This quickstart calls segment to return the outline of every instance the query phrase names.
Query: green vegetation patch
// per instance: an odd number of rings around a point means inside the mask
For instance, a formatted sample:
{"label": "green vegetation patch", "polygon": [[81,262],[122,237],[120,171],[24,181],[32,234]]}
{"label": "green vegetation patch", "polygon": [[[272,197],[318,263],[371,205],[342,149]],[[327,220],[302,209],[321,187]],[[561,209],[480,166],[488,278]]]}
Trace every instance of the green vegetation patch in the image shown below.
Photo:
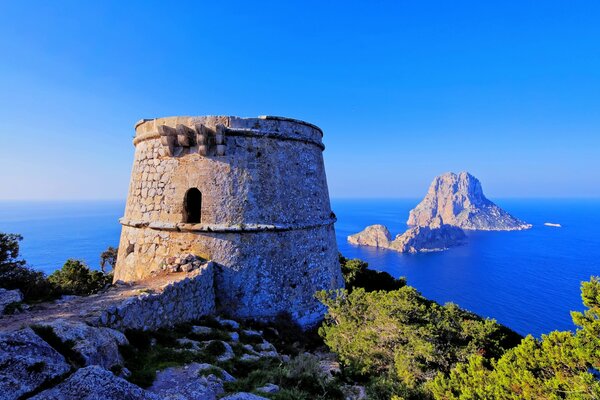
{"label": "green vegetation patch", "polygon": [[473,354],[465,361],[459,363],[448,373],[440,373],[427,386],[436,399],[488,398],[511,399],[600,399],[600,384],[598,372],[600,368],[600,278],[592,277],[590,281],[582,283],[582,295],[583,303],[588,309],[584,312],[572,312],[573,322],[580,327],[575,333],[555,331],[543,336],[540,341],[529,335],[516,347],[509,350],[498,359],[490,362],[479,354]]}
{"label": "green vegetation patch", "polygon": [[225,345],[222,341],[216,340],[209,342],[208,344],[204,349],[204,351],[212,356],[213,356],[217,357],[223,355],[226,351],[226,347]]}
{"label": "green vegetation patch", "polygon": [[359,259],[348,259],[340,254],[339,259],[346,288],[349,292],[359,287],[368,292],[379,290],[386,291],[398,290],[406,285],[406,278],[395,278],[388,273],[369,269],[367,263]]}
{"label": "green vegetation patch", "polygon": [[23,310],[23,303],[21,302],[12,302],[8,304],[7,304],[4,309],[4,314],[7,315],[12,315]]}
{"label": "green vegetation patch", "polygon": [[66,294],[83,296],[96,293],[112,282],[112,274],[106,274],[102,272],[92,270],[82,262],[77,260],[67,260],[63,267],[47,277],[44,273],[32,269],[26,266],[26,261],[19,258],[19,242],[23,239],[21,235],[0,233],[0,287],[10,290],[19,289],[23,295],[26,303],[34,303],[52,300]]}
{"label": "green vegetation patch", "polygon": [[[277,359],[271,358],[265,358],[254,361],[238,361],[232,367],[237,380],[233,382],[225,382],[225,389],[227,393],[242,392],[253,392],[274,399],[342,399],[343,395],[339,388],[341,383],[336,379],[330,379],[320,370],[318,358],[307,353],[294,358],[288,363],[284,363]],[[279,385],[282,391],[272,394],[258,393],[256,389],[266,385],[268,383]]]}

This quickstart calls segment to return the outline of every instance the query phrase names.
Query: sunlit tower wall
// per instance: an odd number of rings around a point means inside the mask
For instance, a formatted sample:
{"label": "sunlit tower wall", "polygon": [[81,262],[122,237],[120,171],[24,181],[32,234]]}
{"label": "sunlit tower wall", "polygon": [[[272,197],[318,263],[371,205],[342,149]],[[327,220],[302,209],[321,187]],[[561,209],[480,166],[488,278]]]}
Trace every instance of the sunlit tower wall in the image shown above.
{"label": "sunlit tower wall", "polygon": [[216,262],[215,287],[218,308],[222,312],[238,318],[271,318],[283,311],[291,313],[293,318],[303,325],[309,325],[322,318],[323,308],[313,296],[319,290],[343,287],[334,228],[335,216],[331,210],[323,158],[322,130],[312,124],[287,118],[275,117],[242,118],[227,116],[205,116],[201,117],[171,117],[139,121],[135,128],[135,155],[125,213],[121,220],[122,230],[114,279],[126,281],[140,280],[161,272],[168,257],[191,253]]}

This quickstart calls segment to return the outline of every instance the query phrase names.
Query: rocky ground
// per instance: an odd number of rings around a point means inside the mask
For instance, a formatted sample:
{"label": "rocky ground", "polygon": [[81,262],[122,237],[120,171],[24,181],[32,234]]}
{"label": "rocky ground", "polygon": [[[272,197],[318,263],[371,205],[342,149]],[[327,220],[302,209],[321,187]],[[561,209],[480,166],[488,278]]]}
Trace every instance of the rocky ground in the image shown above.
{"label": "rocky ground", "polygon": [[[364,390],[361,386],[343,385],[336,381],[339,365],[332,354],[324,352],[303,353],[286,341],[286,335],[275,328],[263,325],[245,326],[236,321],[218,318],[206,318],[195,322],[151,332],[135,331],[121,332],[111,328],[91,326],[75,319],[58,319],[0,333],[0,399],[54,399],[58,400],[101,399],[167,399],[171,400],[214,399],[240,400],[310,398],[336,398],[365,399]],[[306,377],[325,388],[330,384],[335,392],[329,397],[326,390],[321,396],[307,397],[300,385]]]}

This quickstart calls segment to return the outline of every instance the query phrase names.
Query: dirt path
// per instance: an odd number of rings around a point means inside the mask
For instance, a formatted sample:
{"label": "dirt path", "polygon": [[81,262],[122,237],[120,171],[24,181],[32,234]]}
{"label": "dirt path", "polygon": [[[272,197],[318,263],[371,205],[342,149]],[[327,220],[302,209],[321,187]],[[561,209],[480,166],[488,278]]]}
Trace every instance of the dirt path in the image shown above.
{"label": "dirt path", "polygon": [[42,303],[30,306],[28,310],[12,315],[0,316],[0,331],[16,330],[29,325],[52,321],[59,318],[66,319],[82,320],[93,323],[102,311],[112,306],[119,304],[128,298],[137,296],[143,293],[160,293],[167,285],[185,278],[188,274],[181,272],[157,276],[129,285],[114,285],[105,292],[85,297],[73,296],[51,302]]}

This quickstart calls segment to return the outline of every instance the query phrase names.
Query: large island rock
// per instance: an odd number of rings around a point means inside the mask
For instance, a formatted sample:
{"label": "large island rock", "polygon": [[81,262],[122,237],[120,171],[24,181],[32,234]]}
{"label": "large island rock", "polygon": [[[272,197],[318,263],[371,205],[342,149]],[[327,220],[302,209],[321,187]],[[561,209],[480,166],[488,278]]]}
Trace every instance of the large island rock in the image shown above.
{"label": "large island rock", "polygon": [[457,174],[449,172],[435,178],[430,186],[426,197],[409,213],[408,226],[430,226],[438,216],[446,224],[469,230],[518,230],[527,229],[532,226],[520,220],[503,210],[484,196],[479,180],[467,172]]}

